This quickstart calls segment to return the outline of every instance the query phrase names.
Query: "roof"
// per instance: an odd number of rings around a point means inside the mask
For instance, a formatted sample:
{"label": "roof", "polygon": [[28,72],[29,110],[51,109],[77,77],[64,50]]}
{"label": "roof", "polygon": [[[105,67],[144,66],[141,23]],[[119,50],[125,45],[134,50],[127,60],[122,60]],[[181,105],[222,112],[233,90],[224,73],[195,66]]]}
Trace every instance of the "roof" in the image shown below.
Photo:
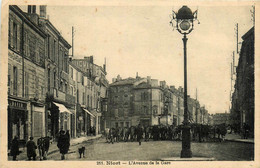
{"label": "roof", "polygon": [[110,86],[114,86],[125,85],[132,85],[136,82],[145,79],[143,78],[134,78],[128,77],[130,78],[123,79],[119,81],[113,82],[115,83],[110,84]]}
{"label": "roof", "polygon": [[44,32],[40,29],[38,25],[37,25],[33,22],[31,20],[26,14],[26,13],[21,10],[17,5],[10,5],[9,8],[11,10],[19,17],[31,27],[29,28],[32,28],[34,30],[43,37],[45,38],[46,36],[45,32]]}
{"label": "roof", "polygon": [[54,32],[58,35],[59,39],[65,46],[66,47],[69,49],[71,48],[71,45],[65,40],[61,34],[56,28],[50,21],[51,20],[45,19],[46,22],[49,27],[53,29]]}

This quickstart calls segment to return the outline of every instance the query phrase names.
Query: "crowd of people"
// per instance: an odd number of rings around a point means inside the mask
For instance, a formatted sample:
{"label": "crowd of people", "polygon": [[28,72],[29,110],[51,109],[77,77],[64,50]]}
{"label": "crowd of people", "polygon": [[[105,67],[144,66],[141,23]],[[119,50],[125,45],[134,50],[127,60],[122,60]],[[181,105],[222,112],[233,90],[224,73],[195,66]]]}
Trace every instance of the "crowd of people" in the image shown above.
{"label": "crowd of people", "polygon": [[[182,138],[182,129],[183,125],[176,126],[172,125],[160,125],[146,126],[142,126],[140,123],[138,126],[124,127],[125,128],[119,127],[112,127],[111,129],[107,128],[105,132],[106,140],[109,143],[119,142],[136,141],[140,142],[140,139],[144,139],[144,141],[155,140],[153,141],[164,140],[181,140]],[[224,124],[217,125],[213,126],[201,124],[190,124],[191,140],[200,142],[207,141],[223,141],[227,132],[227,126]]]}
{"label": "crowd of people", "polygon": [[[105,136],[108,143],[120,142],[137,141],[141,145],[142,140],[147,141],[152,140],[156,141],[163,140],[181,140],[182,136],[182,129],[183,125],[176,126],[172,125],[163,125],[143,126],[140,124],[136,126],[126,127],[117,127],[105,130]],[[200,124],[190,124],[191,140],[200,142],[213,140],[222,141],[225,139],[225,135],[227,134],[227,130],[230,126],[223,124],[213,126]],[[30,137],[28,142],[26,144],[27,152],[27,156],[28,160],[36,160],[37,154],[36,150],[38,149],[38,153],[40,160],[46,160],[50,144],[50,137],[42,137],[37,140],[37,145],[34,141],[34,137]],[[57,139],[57,146],[59,149],[61,156],[61,160],[65,160],[65,155],[68,153],[70,145],[70,136],[69,131],[60,130]],[[17,156],[22,152],[19,149],[19,143],[18,138],[19,137],[15,136],[11,143],[10,154],[13,158],[13,160],[17,160]],[[243,138],[246,139],[249,137],[250,128],[248,124],[243,124]]]}

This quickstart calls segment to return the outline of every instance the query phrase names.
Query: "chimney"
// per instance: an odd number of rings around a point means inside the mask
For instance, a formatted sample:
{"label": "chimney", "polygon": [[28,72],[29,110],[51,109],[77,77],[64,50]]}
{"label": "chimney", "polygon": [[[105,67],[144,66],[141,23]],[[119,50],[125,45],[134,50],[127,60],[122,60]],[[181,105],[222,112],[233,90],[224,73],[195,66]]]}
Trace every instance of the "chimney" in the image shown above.
{"label": "chimney", "polygon": [[147,76],[147,83],[150,84],[151,84],[151,76]]}
{"label": "chimney", "polygon": [[28,5],[28,12],[29,14],[32,13],[32,5]]}
{"label": "chimney", "polygon": [[183,88],[180,86],[178,89],[179,92],[183,93]]}
{"label": "chimney", "polygon": [[37,13],[36,12],[36,5],[28,5],[28,16],[32,22],[33,22],[37,25],[39,25],[39,17]]}
{"label": "chimney", "polygon": [[120,81],[121,79],[120,75],[118,75],[116,81]]}
{"label": "chimney", "polygon": [[33,5],[32,8],[32,13],[35,14],[36,14],[36,5]]}
{"label": "chimney", "polygon": [[164,81],[160,81],[160,87],[165,88],[166,84],[166,82]]}
{"label": "chimney", "polygon": [[139,78],[138,73],[137,71],[136,74],[136,79]]}
{"label": "chimney", "polygon": [[40,18],[42,18],[46,19],[46,5],[41,5],[40,8]]}
{"label": "chimney", "polygon": [[105,62],[103,66],[104,71],[106,72],[106,59],[105,57]]}
{"label": "chimney", "polygon": [[112,83],[116,82],[116,78],[112,78]]}
{"label": "chimney", "polygon": [[175,86],[173,85],[169,87],[171,88],[170,89],[173,91],[175,91]]}
{"label": "chimney", "polygon": [[93,56],[90,56],[90,63],[94,64],[93,63]]}

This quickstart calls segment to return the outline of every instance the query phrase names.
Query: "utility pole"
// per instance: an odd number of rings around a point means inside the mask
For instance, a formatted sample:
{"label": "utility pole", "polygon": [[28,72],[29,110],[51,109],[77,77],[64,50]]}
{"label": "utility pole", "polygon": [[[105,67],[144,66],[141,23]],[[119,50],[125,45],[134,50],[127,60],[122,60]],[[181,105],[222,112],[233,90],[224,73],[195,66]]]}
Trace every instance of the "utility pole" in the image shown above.
{"label": "utility pole", "polygon": [[198,122],[198,117],[197,119],[198,115],[198,108],[197,110],[198,106],[197,108],[198,103],[197,98],[197,87],[196,89],[196,113],[195,111],[196,119],[196,125]]}
{"label": "utility pole", "polygon": [[237,54],[239,53],[238,48],[238,24],[237,22],[235,30],[236,32],[236,42]]}
{"label": "utility pole", "polygon": [[231,86],[230,97],[230,101],[232,101],[232,93],[233,89],[232,85],[233,77],[233,63],[231,61]]}
{"label": "utility pole", "polygon": [[75,34],[76,30],[75,32],[73,25],[72,27],[72,58],[74,55],[74,38]]}

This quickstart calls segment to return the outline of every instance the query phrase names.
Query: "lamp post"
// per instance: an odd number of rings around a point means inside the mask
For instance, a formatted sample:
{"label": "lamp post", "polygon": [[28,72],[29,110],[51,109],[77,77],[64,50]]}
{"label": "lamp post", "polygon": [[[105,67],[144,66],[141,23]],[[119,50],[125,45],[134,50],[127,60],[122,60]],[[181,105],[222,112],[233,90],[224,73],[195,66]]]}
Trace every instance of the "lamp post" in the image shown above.
{"label": "lamp post", "polygon": [[[184,117],[182,133],[182,145],[181,158],[190,158],[192,157],[192,153],[190,147],[191,142],[190,141],[190,128],[188,118],[187,96],[187,48],[186,48],[188,37],[187,39],[187,34],[189,34],[193,29],[193,23],[197,18],[197,11],[193,12],[192,13],[191,9],[186,6],[183,6],[183,7],[179,9],[177,13],[173,11],[172,16],[171,25],[177,29],[180,33],[184,35],[183,39],[184,51]],[[175,20],[176,24],[176,26],[173,25],[173,20]]]}

